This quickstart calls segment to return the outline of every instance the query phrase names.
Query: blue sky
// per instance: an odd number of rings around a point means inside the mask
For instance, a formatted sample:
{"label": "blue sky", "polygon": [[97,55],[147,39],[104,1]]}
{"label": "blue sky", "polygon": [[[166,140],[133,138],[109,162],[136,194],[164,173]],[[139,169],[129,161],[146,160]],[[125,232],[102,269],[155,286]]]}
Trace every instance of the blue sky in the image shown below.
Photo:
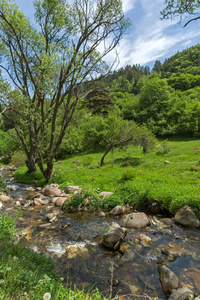
{"label": "blue sky", "polygon": [[[123,8],[126,16],[130,18],[132,22],[132,25],[128,33],[124,37],[117,48],[119,55],[120,63],[118,67],[122,67],[127,64],[131,65],[135,64],[146,65],[153,67],[155,60],[159,60],[162,62],[167,58],[178,52],[200,43],[200,21],[191,22],[186,28],[183,28],[183,24],[178,24],[179,19],[171,20],[160,20],[160,12],[164,4],[164,0],[123,0]],[[16,0],[17,4],[19,5],[20,9],[24,11],[25,15],[30,17],[31,22],[33,22],[33,0]],[[109,63],[113,58],[113,54],[110,54],[107,59]]]}

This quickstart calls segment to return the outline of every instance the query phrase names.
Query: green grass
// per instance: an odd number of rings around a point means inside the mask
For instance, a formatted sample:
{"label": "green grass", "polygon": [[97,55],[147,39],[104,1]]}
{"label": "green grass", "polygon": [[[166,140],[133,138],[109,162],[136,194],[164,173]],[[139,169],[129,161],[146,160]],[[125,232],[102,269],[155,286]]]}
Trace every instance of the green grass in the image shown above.
{"label": "green grass", "polygon": [[[74,291],[64,286],[56,273],[53,260],[41,253],[35,253],[20,243],[15,227],[15,221],[6,216],[2,215],[0,218],[0,290],[0,300],[23,299],[33,300],[38,299],[64,300],[62,299],[71,300],[95,300],[106,299],[96,290],[92,291],[76,290]],[[46,298],[43,296],[47,293],[51,294],[51,298]]]}
{"label": "green grass", "polygon": [[[68,185],[79,185],[86,191],[90,190],[97,194],[102,191],[111,191],[115,193],[113,196],[105,199],[103,204],[105,209],[111,209],[114,205],[128,203],[139,208],[144,204],[155,200],[160,201],[166,209],[168,209],[173,213],[179,208],[187,204],[193,207],[196,213],[200,214],[200,195],[199,191],[200,183],[200,141],[188,139],[178,139],[169,141],[159,141],[158,144],[163,144],[165,148],[156,148],[152,151],[144,155],[141,148],[128,148],[126,152],[116,151],[107,155],[104,167],[99,167],[102,152],[68,157],[59,163],[54,165],[54,175],[50,182],[61,184],[60,188],[64,189]],[[24,167],[16,170],[15,175],[18,180],[25,179],[25,173],[26,169]],[[171,164],[163,164],[167,160]],[[37,176],[41,176],[39,171]],[[162,152],[159,154],[155,153]]]}

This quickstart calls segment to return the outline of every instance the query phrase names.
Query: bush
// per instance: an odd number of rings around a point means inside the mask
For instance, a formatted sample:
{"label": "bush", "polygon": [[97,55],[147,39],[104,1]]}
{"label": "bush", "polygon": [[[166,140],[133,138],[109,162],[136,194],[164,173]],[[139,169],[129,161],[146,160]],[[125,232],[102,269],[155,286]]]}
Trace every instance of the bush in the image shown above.
{"label": "bush", "polygon": [[132,168],[127,168],[122,174],[120,181],[123,182],[128,181],[132,179],[136,176],[136,171]]}
{"label": "bush", "polygon": [[95,191],[91,190],[87,190],[89,191],[85,191],[85,192],[74,196],[70,201],[66,202],[66,206],[65,204],[63,208],[64,210],[68,210],[68,209],[72,210],[78,206],[78,205],[82,204],[83,207],[86,203],[87,200],[88,202],[89,210],[94,211],[100,207],[102,200]]}
{"label": "bush", "polygon": [[11,162],[10,163],[16,167],[17,167],[17,168],[25,165],[25,162],[27,158],[26,157],[25,153],[22,151],[16,151],[12,156],[11,158]]}

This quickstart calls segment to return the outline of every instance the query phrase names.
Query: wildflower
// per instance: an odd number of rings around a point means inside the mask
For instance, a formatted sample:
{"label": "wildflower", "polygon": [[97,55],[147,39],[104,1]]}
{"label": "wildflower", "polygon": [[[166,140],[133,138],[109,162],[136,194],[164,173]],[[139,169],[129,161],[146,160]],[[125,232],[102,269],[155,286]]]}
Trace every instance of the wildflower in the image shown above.
{"label": "wildflower", "polygon": [[49,280],[50,278],[48,275],[44,274],[44,276],[43,276],[45,280]]}
{"label": "wildflower", "polygon": [[5,283],[5,280],[1,279],[0,281],[0,285]]}
{"label": "wildflower", "polygon": [[17,256],[13,256],[13,260],[15,260],[19,258]]}
{"label": "wildflower", "polygon": [[51,298],[51,294],[49,293],[45,293],[43,297],[44,300],[50,300]]}
{"label": "wildflower", "polygon": [[11,267],[9,267],[8,266],[7,271],[11,271]]}

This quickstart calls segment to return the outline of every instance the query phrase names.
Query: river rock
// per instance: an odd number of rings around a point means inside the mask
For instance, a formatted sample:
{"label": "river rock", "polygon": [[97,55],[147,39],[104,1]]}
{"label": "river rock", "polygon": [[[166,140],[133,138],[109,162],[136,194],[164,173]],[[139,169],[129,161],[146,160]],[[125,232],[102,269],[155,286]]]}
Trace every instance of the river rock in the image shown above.
{"label": "river rock", "polygon": [[15,185],[7,185],[7,188],[13,191],[15,191],[19,189],[19,186]]}
{"label": "river rock", "polygon": [[195,227],[199,227],[200,226],[200,222],[198,218],[195,215],[190,206],[185,206],[178,210],[175,216],[175,221],[176,223],[186,227],[191,227],[191,228]]}
{"label": "river rock", "polygon": [[70,193],[68,194],[72,193],[76,194],[77,193],[83,191],[81,190],[83,189],[78,186],[67,186],[65,190],[65,191],[67,194]]}
{"label": "river rock", "polygon": [[142,233],[142,234],[139,235],[139,238],[142,243],[147,244],[148,244],[152,241],[150,237],[147,236]]}
{"label": "river rock", "polygon": [[39,198],[35,198],[33,201],[33,204],[36,206],[45,205],[45,202]]}
{"label": "river rock", "polygon": [[42,193],[46,196],[60,196],[62,193],[63,192],[59,189],[55,187],[49,186],[45,187],[42,191]]}
{"label": "river rock", "polygon": [[125,210],[123,209],[125,208],[119,205],[115,206],[110,212],[111,215],[113,215],[117,216],[123,214]]}
{"label": "river rock", "polygon": [[103,234],[103,243],[107,248],[111,248],[114,249],[114,248],[119,241],[119,246],[120,244],[120,243],[124,238],[126,234],[126,231],[124,229],[120,228],[114,228]]}
{"label": "river rock", "polygon": [[39,198],[43,200],[47,198],[41,193],[36,193],[32,198],[32,200],[36,198]]}
{"label": "river rock", "polygon": [[45,229],[51,227],[53,225],[50,223],[44,223],[46,224],[42,224],[38,225],[39,227]]}
{"label": "river rock", "polygon": [[54,213],[50,213],[46,215],[46,216],[49,221],[55,217],[56,217],[56,214]]}
{"label": "river rock", "polygon": [[182,288],[175,290],[173,290],[168,300],[192,300],[194,298],[194,294],[191,290],[186,287],[182,287]]}
{"label": "river rock", "polygon": [[3,194],[1,195],[0,196],[0,200],[3,202],[7,202],[12,200],[14,199],[10,196]]}
{"label": "river rock", "polygon": [[133,261],[131,260],[135,259],[136,254],[132,251],[129,249],[129,251],[128,249],[120,259],[119,261],[119,265],[121,265],[128,262]]}
{"label": "river rock", "polygon": [[112,222],[111,224],[111,228],[120,228],[120,225],[116,222]]}
{"label": "river rock", "polygon": [[62,206],[67,199],[68,201],[68,198],[64,197],[60,197],[55,201],[55,205],[58,206]]}
{"label": "river rock", "polygon": [[164,293],[169,294],[170,294],[173,289],[177,289],[179,284],[179,280],[178,278],[167,266],[163,265],[158,267],[160,281],[163,289]]}
{"label": "river rock", "polygon": [[141,212],[139,213],[133,213],[129,214],[122,219],[120,224],[122,227],[133,228],[142,228],[150,225],[150,221],[148,217],[145,213]]}
{"label": "river rock", "polygon": [[166,225],[172,225],[173,224],[173,220],[170,218],[161,218],[160,221]]}
{"label": "river rock", "polygon": [[50,202],[54,204],[55,204],[55,203],[59,197],[55,197],[51,198],[51,201]]}
{"label": "river rock", "polygon": [[98,215],[98,217],[102,218],[103,217],[107,216],[106,215],[103,211],[100,211]]}

